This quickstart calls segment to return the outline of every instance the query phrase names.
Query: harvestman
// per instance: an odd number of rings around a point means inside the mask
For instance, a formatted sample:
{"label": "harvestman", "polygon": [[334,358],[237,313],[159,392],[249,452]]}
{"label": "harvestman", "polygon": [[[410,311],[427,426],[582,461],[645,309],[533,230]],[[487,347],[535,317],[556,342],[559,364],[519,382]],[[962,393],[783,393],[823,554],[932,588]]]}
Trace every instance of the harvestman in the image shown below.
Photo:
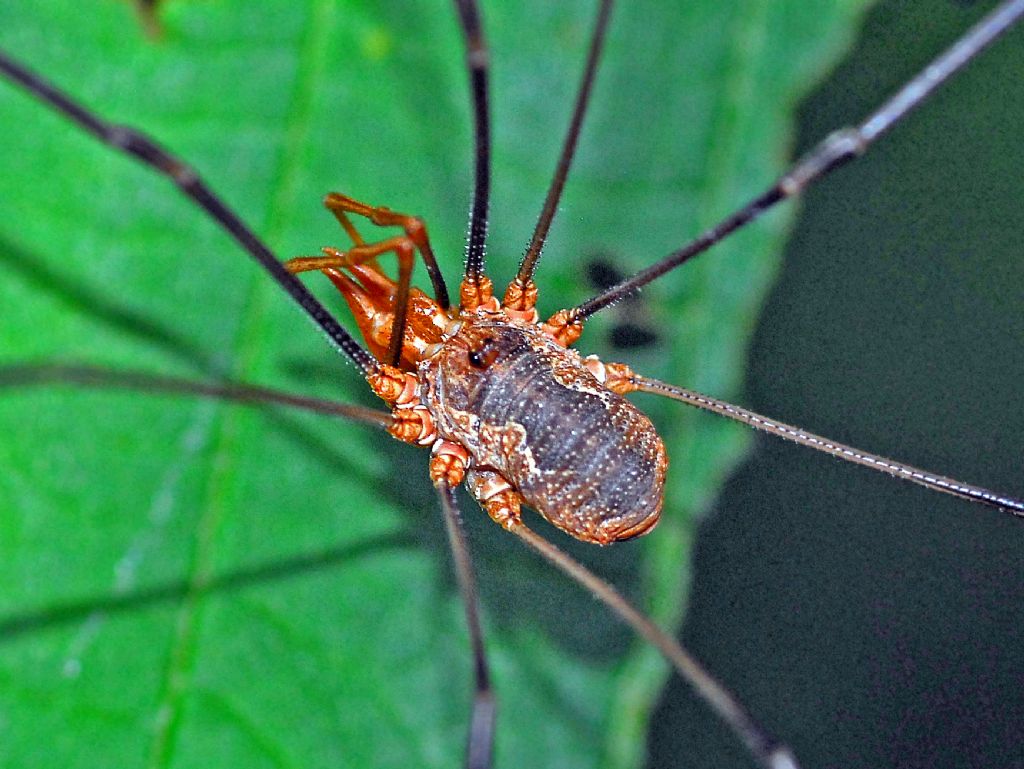
{"label": "harvestman", "polygon": [[[533,276],[572,161],[611,10],[610,0],[601,3],[576,105],[556,173],[520,268],[499,302],[485,272],[484,255],[490,180],[488,61],[478,10],[473,0],[457,0],[458,15],[466,38],[476,140],[476,170],[465,272],[460,285],[458,307],[452,305],[422,220],[331,192],[324,201],[353,242],[347,250],[325,249],[322,257],[300,257],[282,264],[189,167],[134,129],[108,124],[8,57],[0,56],[0,71],[101,140],[162,172],[232,235],[362,372],[373,390],[391,409],[381,413],[239,385],[211,386],[61,366],[24,368],[22,381],[75,380],[99,385],[140,386],[291,405],[383,427],[398,440],[431,447],[430,476],[439,494],[467,616],[475,665],[475,693],[466,766],[487,768],[491,763],[495,710],[468,552],[461,531],[454,490],[463,481],[491,517],[588,589],[639,634],[655,645],[728,725],[760,764],[770,767],[796,766],[790,751],[753,722],[737,701],[670,637],[627,603],[614,589],[526,527],[518,512],[527,503],[560,529],[584,541],[607,544],[650,532],[660,515],[667,459],[653,425],[621,396],[638,391],[661,395],[728,417],[768,433],[941,492],[1024,516],[1023,501],[863,452],[707,396],[636,374],[627,365],[580,357],[572,348],[587,318],[679,266],[844,163],[864,153],[872,143],[1024,15],[1024,0],[1009,1],[984,19],[860,125],[832,133],[764,193],[684,247],[588,301],[541,321],[536,312],[537,289]],[[339,288],[353,312],[367,347],[348,334],[295,277],[296,272],[321,271]],[[358,215],[381,227],[401,227],[403,234],[367,243],[352,221]],[[427,267],[434,295],[430,297],[409,285],[417,252]],[[375,260],[393,252],[399,263],[398,282],[386,277]]]}

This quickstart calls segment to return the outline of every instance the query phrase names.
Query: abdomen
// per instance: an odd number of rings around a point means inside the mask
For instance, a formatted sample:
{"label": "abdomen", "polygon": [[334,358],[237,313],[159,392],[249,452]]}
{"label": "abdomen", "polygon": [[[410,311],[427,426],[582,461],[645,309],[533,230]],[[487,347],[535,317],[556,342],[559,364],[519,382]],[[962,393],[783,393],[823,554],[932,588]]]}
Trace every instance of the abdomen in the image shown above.
{"label": "abdomen", "polygon": [[[660,515],[667,462],[664,447],[650,420],[623,397],[603,387],[581,363],[577,354],[559,346],[534,328],[494,321],[478,321],[459,335],[460,343],[442,353],[428,400],[443,435],[466,446],[477,466],[495,469],[512,484],[528,504],[561,529],[578,538],[604,544],[649,532]],[[484,370],[463,362],[468,352],[486,341],[493,358]]]}

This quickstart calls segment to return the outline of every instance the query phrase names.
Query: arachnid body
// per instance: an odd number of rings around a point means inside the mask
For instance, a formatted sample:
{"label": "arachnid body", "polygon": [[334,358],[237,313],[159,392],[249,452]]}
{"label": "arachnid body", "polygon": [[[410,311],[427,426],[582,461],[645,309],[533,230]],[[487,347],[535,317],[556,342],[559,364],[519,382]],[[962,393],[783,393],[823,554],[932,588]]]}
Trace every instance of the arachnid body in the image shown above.
{"label": "arachnid body", "polygon": [[[243,739],[288,731],[289,709],[274,706],[275,695],[318,703],[295,732],[295,751],[312,750],[315,735],[327,735],[331,760],[359,764],[387,764],[390,755],[400,762],[409,761],[405,738],[410,732],[437,734],[435,721],[459,724],[458,734],[449,735],[448,755],[460,741],[465,705],[461,701],[440,702],[453,688],[445,674],[461,664],[457,612],[445,599],[444,574],[424,555],[410,557],[411,547],[396,553],[381,544],[368,561],[340,559],[335,570],[362,573],[367,579],[365,591],[352,586],[359,584],[359,578],[328,589],[309,565],[312,579],[293,581],[270,575],[247,587],[240,599],[217,588],[222,577],[279,560],[282,552],[320,552],[324,541],[372,541],[373,535],[387,533],[397,524],[380,502],[381,488],[409,506],[415,534],[432,542],[422,523],[422,508],[429,501],[412,491],[423,473],[387,471],[367,458],[372,441],[344,428],[340,462],[357,478],[355,486],[337,487],[337,479],[314,479],[304,462],[284,463],[297,444],[307,448],[311,456],[324,454],[319,444],[329,433],[291,422],[277,425],[277,434],[267,438],[258,453],[233,454],[233,447],[257,442],[257,434],[265,431],[261,418],[228,412],[222,414],[205,403],[180,407],[177,425],[161,431],[163,417],[135,402],[128,407],[153,431],[144,437],[135,427],[122,434],[116,425],[106,424],[108,412],[83,408],[79,401],[67,406],[81,419],[73,429],[88,436],[71,458],[56,451],[53,464],[20,507],[26,514],[42,505],[35,501],[61,498],[65,485],[84,494],[92,477],[103,477],[89,460],[91,445],[136,446],[117,459],[134,472],[141,464],[143,472],[128,477],[146,477],[147,461],[156,480],[104,484],[118,489],[105,497],[102,493],[83,507],[85,520],[49,519],[48,530],[89,531],[89,520],[108,521],[114,510],[128,510],[122,529],[105,533],[104,555],[100,563],[62,564],[71,574],[64,573],[59,584],[43,585],[37,595],[27,582],[26,605],[59,608],[71,598],[146,596],[146,588],[159,587],[185,574],[180,591],[136,608],[132,614],[113,613],[113,607],[101,603],[74,617],[39,647],[50,664],[42,666],[38,684],[43,692],[52,684],[53,660],[61,661],[60,674],[69,687],[83,692],[95,686],[94,714],[113,711],[126,716],[124,728],[104,730],[105,737],[134,746],[123,750],[126,755],[148,755],[152,761],[163,761],[178,750],[198,751],[206,760],[217,761],[218,750],[236,750],[219,739],[226,731],[206,728],[219,720],[256,725],[248,734],[245,729],[225,730],[239,736],[239,755],[262,750],[273,755],[278,746]],[[110,262],[93,259],[75,259],[73,273],[86,272],[83,292],[66,290],[69,284],[55,268],[35,269],[43,260],[22,259],[21,248],[12,260],[20,270],[13,293],[21,291],[21,283],[38,283],[40,274],[54,278],[38,303],[10,304],[25,313],[26,325],[39,328],[33,318],[51,313],[64,318],[70,310],[84,316],[85,331],[115,327],[124,345],[113,344],[108,336],[90,342],[72,323],[57,324],[45,344],[28,350],[52,349],[62,342],[84,358],[99,348],[109,362],[166,362],[172,369],[199,368],[205,373],[229,370],[237,376],[256,377],[264,370],[284,369],[287,376],[302,378],[301,367],[289,369],[288,362],[268,362],[266,349],[309,350],[310,361],[317,342],[306,345],[283,312],[278,318],[270,297],[254,286],[248,294],[234,291],[249,284],[250,270],[222,266],[211,254],[231,247],[207,237],[188,249],[191,261],[183,268],[180,262],[161,257],[162,265],[152,268],[156,255],[173,252],[180,238],[168,229],[167,244],[140,250],[127,237],[116,247]],[[621,648],[625,641],[601,622],[576,635],[557,629],[565,625],[564,615],[540,623],[553,637],[558,670],[537,677],[545,694],[523,692],[522,698],[513,686],[502,702],[506,718],[530,714],[538,719],[538,728],[520,723],[521,739],[513,734],[499,738],[499,757],[509,760],[536,760],[520,757],[519,748],[535,750],[543,760],[556,761],[554,750],[565,751],[565,756],[600,756],[605,749],[616,756],[641,750],[634,738],[623,748],[622,733],[635,729],[636,720],[620,718],[596,740],[607,748],[596,748],[591,734],[583,746],[566,738],[568,733],[589,733],[580,723],[607,722],[601,715],[590,714],[578,721],[562,719],[568,695],[584,681],[599,679],[590,664]],[[258,153],[247,171],[258,177],[276,179],[265,202],[270,214],[265,228],[290,244],[281,251],[301,254],[309,249],[311,224],[317,213],[284,222],[281,205],[293,202],[305,172],[295,163],[270,161]],[[327,48],[359,52],[357,68],[389,54],[374,25],[342,24],[322,7],[306,28],[308,47],[303,49],[322,53]],[[377,167],[363,196],[427,215],[434,232],[450,231],[427,206],[399,200],[372,187],[397,187],[396,177],[413,188],[464,188],[453,183],[445,171],[425,184],[405,163],[392,176]],[[126,663],[125,686],[112,697],[95,679],[104,669],[97,658],[104,650],[123,648],[119,639],[130,639],[141,626],[151,641]],[[529,668],[536,674],[536,632],[519,628],[519,618],[530,615],[526,606],[512,606],[509,621],[514,641],[494,643],[501,665]],[[615,703],[640,701],[652,695],[650,653],[636,654],[609,678],[618,687]],[[319,70],[308,58],[294,68],[298,84],[283,116],[292,144],[309,123],[301,117],[310,111],[310,104],[331,103],[336,93],[318,94],[314,100],[302,77]],[[103,215],[119,221],[125,208],[125,203],[110,204],[110,210],[103,210],[104,191],[95,187],[108,177],[99,174],[86,181],[84,190],[62,189],[70,208],[53,207],[84,230],[84,220],[71,207],[79,199],[100,204],[99,230],[103,230]],[[239,154],[226,158],[228,167],[253,157],[253,145],[267,144],[258,120],[241,132],[233,145]],[[409,681],[427,682],[423,689],[397,689],[393,696],[379,671],[393,664],[409,675]],[[328,46],[318,32],[321,22],[357,29],[354,44]],[[309,517],[308,496],[322,497],[329,502],[304,535],[287,511],[300,510]],[[237,90],[263,90],[265,85],[251,62],[238,64],[238,77],[229,80]],[[240,642],[236,647],[232,635],[243,625],[270,646],[283,648],[279,655],[265,648],[253,654]],[[364,105],[349,113],[364,122],[361,130],[383,144],[391,130],[387,117],[371,127]],[[213,159],[196,158],[195,148],[176,138],[168,143],[210,174]],[[351,159],[330,161],[332,178],[338,165],[375,164],[364,143]],[[561,667],[564,647],[583,653],[583,672]],[[176,202],[173,215],[158,214],[135,225],[143,229],[165,229],[168,218],[178,219]],[[422,114],[447,102],[421,98],[415,93],[402,94]],[[430,13],[415,18],[416,31],[427,39],[439,24]],[[572,276],[572,263],[549,254],[557,282]],[[454,66],[437,74],[461,101],[464,89],[462,81],[451,76]],[[261,94],[265,122],[272,122],[282,117],[283,110],[275,111],[272,94]],[[713,376],[718,362],[713,354],[711,364],[685,380],[711,390],[700,380]],[[199,306],[211,300],[211,293],[223,301],[213,319],[203,318]],[[622,211],[605,230],[586,225],[591,238],[622,229]],[[550,595],[553,580],[536,576],[531,596]],[[180,447],[181,461],[168,464],[159,450],[164,445]],[[687,336],[698,333],[690,317],[675,342],[687,350]],[[677,452],[669,451],[680,474],[693,474],[694,462],[677,460]],[[33,451],[37,445],[47,445],[47,432],[58,426],[42,423],[37,428],[43,436],[31,442]],[[310,607],[298,623],[282,619],[293,607]],[[187,301],[177,292],[186,283],[194,282],[201,290]],[[283,651],[302,635],[309,642],[296,644],[309,652],[294,656]],[[148,325],[128,323],[139,315],[138,306],[158,320]],[[580,643],[580,636],[593,635],[609,642],[604,648]],[[123,300],[137,290],[154,295],[138,305]],[[31,223],[14,245],[20,246],[23,238],[38,249]],[[415,137],[389,144],[389,154],[405,154],[393,148],[418,143]],[[450,234],[441,236],[448,244],[439,253],[458,251],[457,239]],[[485,557],[485,564],[517,558],[510,547],[507,554]],[[378,696],[388,699],[381,705],[363,710],[348,703],[374,702]],[[343,507],[372,511],[374,516],[346,516]],[[663,541],[672,544],[686,525],[668,530]],[[500,740],[516,745],[516,759],[508,759]],[[433,756],[436,749],[432,736],[418,753]],[[158,120],[146,126],[163,138],[168,133]],[[322,143],[328,153],[354,139]],[[529,558],[519,558],[517,571],[530,573]],[[314,187],[316,193],[340,185],[337,179]],[[388,662],[376,667],[365,662],[380,653]],[[52,547],[58,558],[69,546],[59,540]],[[508,654],[516,647],[522,663],[508,663]],[[499,576],[502,597],[509,595],[507,577]],[[637,235],[628,233],[631,254],[638,248]],[[142,278],[138,289],[129,287],[136,269]],[[640,219],[653,230],[652,218],[647,208]],[[591,616],[594,608],[585,600],[580,615]],[[725,349],[712,338],[702,349]],[[77,154],[88,154],[87,141],[77,144]],[[150,189],[131,175],[133,189]],[[723,450],[708,441],[705,451],[712,454]],[[501,20],[489,17],[491,29],[503,27]],[[154,722],[147,714],[167,714],[167,719]],[[291,362],[306,360],[306,353],[295,352]],[[138,121],[127,106],[117,112]],[[756,298],[746,297],[739,304],[756,306]],[[461,198],[446,205],[461,212]],[[267,671],[267,656],[281,669]],[[116,300],[103,287],[118,286]],[[732,340],[729,349],[742,349],[743,342]],[[304,486],[316,492],[307,496],[297,490]],[[202,347],[181,340],[204,339]],[[343,80],[344,87],[360,73],[348,71],[352,78]],[[296,550],[278,549],[287,540]],[[210,330],[192,334],[191,325]],[[381,632],[386,626],[392,636],[389,642]],[[411,673],[418,669],[427,673],[421,679]],[[334,234],[315,237],[330,243]],[[109,457],[97,464],[109,468]],[[225,103],[236,95],[223,93]],[[313,165],[319,167],[326,163],[321,157]],[[383,587],[381,573],[392,587]],[[339,440],[332,428],[329,440]],[[705,482],[695,484],[705,494]],[[716,334],[729,334],[728,325]],[[403,461],[416,461],[402,452]],[[428,572],[424,581],[415,572]],[[43,563],[48,551],[40,547]],[[333,101],[331,111],[338,109],[339,101]],[[53,436],[49,445],[62,444]],[[315,759],[300,759],[302,763],[315,763]],[[74,584],[74,591],[68,592],[65,585]],[[223,144],[212,153],[220,156]],[[155,270],[145,275],[142,266]],[[424,708],[425,700],[437,706]],[[401,636],[401,647],[392,640]],[[117,574],[112,588],[110,574]],[[46,306],[53,296],[55,307]],[[687,461],[690,451],[680,452]],[[678,238],[665,242],[676,246]]]}
{"label": "arachnid body", "polygon": [[[667,460],[664,447],[651,422],[626,399],[604,386],[589,370],[576,352],[564,348],[530,325],[486,317],[464,325],[421,373],[427,383],[424,399],[445,421],[437,426],[470,450],[477,470],[471,472],[470,487],[484,506],[495,496],[494,482],[511,479],[524,502],[565,532],[586,541],[605,544],[646,533],[656,523],[661,510]],[[484,349],[489,359],[481,362],[478,352],[471,362],[469,353]]]}

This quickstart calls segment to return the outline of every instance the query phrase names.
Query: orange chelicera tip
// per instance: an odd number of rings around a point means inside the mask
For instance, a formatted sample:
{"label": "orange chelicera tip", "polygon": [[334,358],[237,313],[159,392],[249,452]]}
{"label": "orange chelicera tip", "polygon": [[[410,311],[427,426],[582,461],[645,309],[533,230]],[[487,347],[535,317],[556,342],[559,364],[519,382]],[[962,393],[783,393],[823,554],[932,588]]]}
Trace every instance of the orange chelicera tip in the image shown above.
{"label": "orange chelicera tip", "polygon": [[[398,286],[375,265],[366,263],[342,268],[328,268],[323,271],[343,296],[370,351],[379,360],[386,359],[395,320],[395,305]],[[447,314],[435,301],[418,289],[412,288],[410,292],[402,348],[399,365],[403,370],[413,370],[427,348],[441,341],[443,332],[450,319]]]}

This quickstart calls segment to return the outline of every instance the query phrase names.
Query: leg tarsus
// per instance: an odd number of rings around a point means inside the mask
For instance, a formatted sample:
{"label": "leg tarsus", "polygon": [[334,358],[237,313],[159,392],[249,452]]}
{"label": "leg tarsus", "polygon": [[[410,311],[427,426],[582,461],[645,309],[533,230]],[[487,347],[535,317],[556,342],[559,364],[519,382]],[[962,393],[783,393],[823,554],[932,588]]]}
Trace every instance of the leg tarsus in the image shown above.
{"label": "leg tarsus", "polygon": [[466,764],[467,769],[491,769],[496,719],[496,704],[494,695],[487,681],[487,688],[480,688],[479,683],[474,692],[470,725],[467,743]]}

